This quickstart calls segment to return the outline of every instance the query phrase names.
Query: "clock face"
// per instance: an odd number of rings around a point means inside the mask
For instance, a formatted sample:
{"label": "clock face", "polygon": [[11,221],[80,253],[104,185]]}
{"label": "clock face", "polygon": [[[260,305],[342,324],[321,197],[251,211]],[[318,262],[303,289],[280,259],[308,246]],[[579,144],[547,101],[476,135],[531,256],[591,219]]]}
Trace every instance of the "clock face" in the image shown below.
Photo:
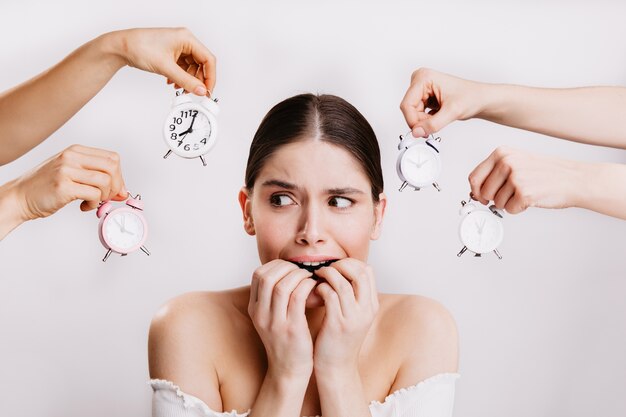
{"label": "clock face", "polygon": [[462,243],[471,251],[477,253],[487,253],[493,251],[499,246],[503,239],[503,226],[501,220],[488,210],[476,209],[465,216],[461,223],[459,232]]}
{"label": "clock face", "polygon": [[420,143],[412,146],[405,150],[400,156],[398,167],[399,174],[411,185],[417,187],[422,187],[430,185],[437,180],[441,171],[441,160],[437,152],[428,145]]}
{"label": "clock face", "polygon": [[120,253],[128,253],[138,249],[144,243],[147,236],[147,225],[143,216],[135,209],[128,207],[124,207],[113,210],[104,219],[101,226],[101,235],[104,242],[114,251]]}
{"label": "clock face", "polygon": [[196,157],[207,153],[215,143],[216,136],[215,119],[213,115],[198,105],[193,103],[186,103],[175,107],[166,120],[164,131],[164,137],[167,144],[174,152],[180,156],[190,158]]}

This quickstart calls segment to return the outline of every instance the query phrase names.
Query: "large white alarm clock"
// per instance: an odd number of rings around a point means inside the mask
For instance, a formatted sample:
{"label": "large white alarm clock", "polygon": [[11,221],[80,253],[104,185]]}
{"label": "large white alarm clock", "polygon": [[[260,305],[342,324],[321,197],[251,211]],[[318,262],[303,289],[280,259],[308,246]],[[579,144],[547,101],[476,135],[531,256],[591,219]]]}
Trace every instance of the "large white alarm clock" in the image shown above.
{"label": "large white alarm clock", "polygon": [[474,253],[477,258],[483,254],[493,252],[500,260],[502,257],[496,248],[502,243],[504,233],[502,220],[502,215],[498,209],[493,204],[488,208],[478,204],[474,200],[470,198],[469,202],[462,201],[461,204],[460,214],[462,217],[459,228],[459,236],[461,241],[464,246],[457,255],[459,257],[468,250]]}
{"label": "large white alarm clock", "polygon": [[441,139],[432,135],[426,140],[419,138],[414,138],[410,131],[406,134],[400,136],[400,141],[398,148],[401,152],[398,157],[396,166],[398,175],[403,182],[398,191],[403,191],[407,186],[411,186],[417,191],[424,187],[432,184],[438,191],[442,191],[436,181],[440,175],[442,167],[439,146]]}
{"label": "large white alarm clock", "polygon": [[170,149],[163,158],[167,158],[172,152],[184,158],[200,158],[204,166],[208,165],[203,156],[215,145],[217,138],[217,126],[216,117],[219,112],[217,101],[204,96],[196,96],[189,94],[178,94],[173,100],[171,109],[165,121],[163,130],[165,142]]}

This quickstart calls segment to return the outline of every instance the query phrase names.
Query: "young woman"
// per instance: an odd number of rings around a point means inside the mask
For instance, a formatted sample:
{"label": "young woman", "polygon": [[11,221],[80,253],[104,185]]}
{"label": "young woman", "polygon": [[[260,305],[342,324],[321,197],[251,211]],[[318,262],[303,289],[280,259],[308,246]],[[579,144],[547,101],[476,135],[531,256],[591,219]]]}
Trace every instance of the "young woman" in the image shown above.
{"label": "young woman", "polygon": [[246,233],[256,236],[261,266],[252,273],[251,285],[222,292],[201,292],[185,294],[169,302],[154,318],[149,335],[149,357],[154,417],[195,416],[342,416],[452,416],[457,365],[458,345],[455,323],[447,311],[435,301],[416,295],[378,294],[373,270],[367,263],[370,241],[379,237],[386,204],[378,144],[374,132],[363,116],[351,105],[337,96],[304,94],[290,98],[273,107],[261,123],[251,145],[244,186],[239,195]]}

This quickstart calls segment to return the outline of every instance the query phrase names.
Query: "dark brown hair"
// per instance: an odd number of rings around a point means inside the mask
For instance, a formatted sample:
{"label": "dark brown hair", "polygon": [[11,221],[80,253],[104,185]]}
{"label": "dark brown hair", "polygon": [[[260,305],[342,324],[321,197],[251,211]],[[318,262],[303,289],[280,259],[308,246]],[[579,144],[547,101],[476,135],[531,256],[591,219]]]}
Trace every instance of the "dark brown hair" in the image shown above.
{"label": "dark brown hair", "polygon": [[287,99],[277,104],[269,111],[260,124],[251,144],[245,177],[246,188],[251,191],[258,175],[268,158],[281,147],[287,144],[308,138],[315,138],[342,147],[351,153],[359,162],[370,181],[373,201],[379,202],[379,194],[383,192],[383,180],[378,142],[375,133],[363,115],[353,106],[342,98],[332,95],[301,94]]}

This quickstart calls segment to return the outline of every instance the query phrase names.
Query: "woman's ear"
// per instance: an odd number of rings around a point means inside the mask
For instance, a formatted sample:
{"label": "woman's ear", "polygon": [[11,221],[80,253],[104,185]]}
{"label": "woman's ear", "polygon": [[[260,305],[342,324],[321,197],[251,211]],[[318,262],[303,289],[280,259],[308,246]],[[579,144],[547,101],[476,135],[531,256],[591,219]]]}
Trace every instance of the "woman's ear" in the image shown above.
{"label": "woman's ear", "polygon": [[242,211],[244,223],[244,230],[251,236],[255,235],[255,231],[254,224],[251,214],[251,193],[244,185],[239,192],[238,198]]}
{"label": "woman's ear", "polygon": [[382,222],[384,217],[386,206],[387,201],[385,193],[379,193],[379,201],[375,204],[374,209],[375,221],[370,238],[371,240],[375,240],[379,238],[382,230]]}

